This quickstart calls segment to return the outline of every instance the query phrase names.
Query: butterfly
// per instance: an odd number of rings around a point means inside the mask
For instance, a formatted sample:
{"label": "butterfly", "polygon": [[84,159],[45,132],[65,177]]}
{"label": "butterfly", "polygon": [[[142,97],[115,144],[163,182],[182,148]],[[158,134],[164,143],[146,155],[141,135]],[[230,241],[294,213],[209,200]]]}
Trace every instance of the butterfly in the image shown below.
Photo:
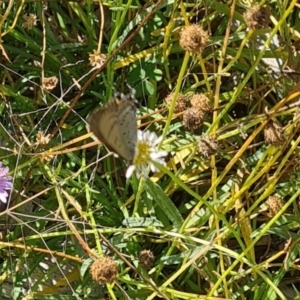
{"label": "butterfly", "polygon": [[136,154],[137,134],[137,121],[136,117],[137,101],[132,95],[125,95],[121,93],[115,93],[114,98],[104,107],[91,114],[89,122],[90,129],[99,140],[104,143],[107,148],[121,157],[129,161],[133,160]]}

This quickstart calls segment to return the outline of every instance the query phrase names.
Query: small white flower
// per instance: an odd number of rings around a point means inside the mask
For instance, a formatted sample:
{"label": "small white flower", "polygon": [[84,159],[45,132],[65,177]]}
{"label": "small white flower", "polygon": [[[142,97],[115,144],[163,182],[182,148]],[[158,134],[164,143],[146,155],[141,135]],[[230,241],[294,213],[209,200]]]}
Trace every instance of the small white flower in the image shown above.
{"label": "small white flower", "polygon": [[136,150],[136,154],[132,165],[127,168],[126,174],[126,178],[129,178],[135,170],[137,177],[143,176],[147,178],[149,170],[148,166],[152,172],[158,171],[153,163],[154,162],[158,163],[162,165],[165,165],[164,157],[167,155],[167,151],[159,151],[156,146],[162,141],[162,137],[158,138],[155,133],[149,131],[143,132],[138,129],[138,134]]}

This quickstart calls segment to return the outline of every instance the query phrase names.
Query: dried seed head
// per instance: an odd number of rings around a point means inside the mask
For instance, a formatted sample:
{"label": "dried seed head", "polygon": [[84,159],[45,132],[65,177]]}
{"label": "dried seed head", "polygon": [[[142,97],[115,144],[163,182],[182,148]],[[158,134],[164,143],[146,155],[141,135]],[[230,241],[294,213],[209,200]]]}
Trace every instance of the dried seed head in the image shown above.
{"label": "dried seed head", "polygon": [[155,256],[154,258],[154,256],[153,252],[150,250],[142,250],[139,254],[138,260],[139,258],[139,263],[147,269],[150,269],[153,265]]}
{"label": "dried seed head", "polygon": [[22,24],[23,27],[28,29],[30,30],[34,27],[32,26],[36,26],[37,22],[37,16],[34,14],[28,14],[30,15],[25,15],[23,16],[24,22]]}
{"label": "dried seed head", "polygon": [[48,90],[46,91],[50,91],[55,88],[58,82],[58,78],[55,76],[51,76],[53,77],[47,77],[43,79],[42,85],[43,89]]}
{"label": "dried seed head", "polygon": [[42,154],[40,157],[41,162],[48,162],[52,161],[55,157],[55,156],[46,152],[44,153],[46,154]]}
{"label": "dried seed head", "polygon": [[272,145],[277,146],[281,145],[285,142],[285,138],[283,134],[283,129],[280,125],[275,122],[271,120],[270,120],[264,129],[264,134],[265,142]]}
{"label": "dried seed head", "polygon": [[295,50],[299,52],[300,50],[300,39],[297,39],[294,43],[293,45],[295,49]]}
{"label": "dried seed head", "polygon": [[206,158],[208,158],[213,155],[218,151],[219,147],[218,141],[214,138],[209,136],[202,136],[199,142],[199,152]]}
{"label": "dried seed head", "polygon": [[[188,102],[188,98],[184,95],[180,93],[179,93],[176,100],[174,111],[175,113],[179,113],[185,111],[187,107]],[[164,100],[167,107],[170,108],[171,104],[174,97],[174,93],[169,93],[165,99]]]}
{"label": "dried seed head", "polygon": [[191,107],[186,110],[185,111],[183,115],[183,123],[185,127],[189,130],[193,129],[197,129],[202,125],[204,116],[203,112],[198,110],[197,108]]}
{"label": "dried seed head", "polygon": [[269,209],[269,211],[268,215],[271,217],[272,217],[278,213],[283,206],[284,205],[284,201],[276,196],[269,196],[269,197],[266,202],[267,205]]}
{"label": "dried seed head", "polygon": [[211,111],[210,101],[206,95],[204,94],[193,94],[193,95],[190,100],[191,105],[196,108],[204,112],[205,113],[207,113]]}
{"label": "dried seed head", "polygon": [[244,17],[246,25],[250,28],[253,29],[267,28],[269,23],[270,23],[270,14],[271,16],[270,9],[267,7],[262,7],[258,5],[254,5],[254,6],[250,8],[244,13]]}
{"label": "dried seed head", "polygon": [[93,50],[93,54],[90,54],[89,57],[90,64],[92,67],[97,66],[95,67],[100,68],[105,62],[107,58],[105,54],[101,54],[100,51],[96,50]]}
{"label": "dried seed head", "polygon": [[104,257],[98,259],[94,261],[90,267],[90,273],[92,277],[92,279],[100,284],[112,283],[115,279],[118,273],[118,264],[109,257]]}
{"label": "dried seed head", "polygon": [[206,45],[209,36],[208,32],[203,29],[200,25],[192,24],[194,25],[187,26],[181,31],[180,36],[179,44],[183,50],[188,51],[194,54],[198,54],[202,52]]}
{"label": "dried seed head", "polygon": [[50,141],[50,136],[51,136],[50,134],[46,135],[41,131],[39,131],[36,136],[36,144],[39,145],[47,145]]}

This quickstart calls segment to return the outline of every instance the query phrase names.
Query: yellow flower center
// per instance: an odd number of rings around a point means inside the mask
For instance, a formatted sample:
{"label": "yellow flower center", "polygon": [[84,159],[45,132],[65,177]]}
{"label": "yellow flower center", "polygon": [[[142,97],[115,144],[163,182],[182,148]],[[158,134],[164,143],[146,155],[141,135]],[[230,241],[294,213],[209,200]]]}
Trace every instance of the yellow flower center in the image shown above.
{"label": "yellow flower center", "polygon": [[135,158],[134,159],[133,164],[137,166],[142,165],[146,165],[149,163],[150,157],[150,151],[149,144],[145,141],[138,141],[137,146],[137,154]]}

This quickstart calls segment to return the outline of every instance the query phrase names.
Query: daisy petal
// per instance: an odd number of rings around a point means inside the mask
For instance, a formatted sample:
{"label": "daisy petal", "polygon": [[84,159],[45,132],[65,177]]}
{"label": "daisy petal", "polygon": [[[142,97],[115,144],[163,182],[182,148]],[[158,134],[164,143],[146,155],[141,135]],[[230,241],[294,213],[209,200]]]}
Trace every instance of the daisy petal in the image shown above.
{"label": "daisy petal", "polygon": [[146,177],[148,176],[149,168],[153,172],[157,171],[156,166],[151,162],[153,162],[165,165],[164,157],[168,154],[166,151],[161,151],[157,149],[157,145],[162,141],[162,137],[158,137],[154,132],[147,131],[143,132],[139,130],[137,135],[138,137],[136,148],[136,153],[135,157],[133,161],[133,165],[128,168],[126,172],[126,177],[129,178],[134,171],[137,177],[143,176]]}
{"label": "daisy petal", "polygon": [[156,172],[157,170],[154,164],[150,164],[150,168],[152,172]]}
{"label": "daisy petal", "polygon": [[163,151],[160,151],[156,152],[150,154],[152,155],[150,155],[153,160],[154,160],[158,159],[167,155],[167,152]]}
{"label": "daisy petal", "polygon": [[164,136],[160,136],[160,137],[156,139],[156,145],[157,145],[162,141],[163,137]]}
{"label": "daisy petal", "polygon": [[130,178],[131,177],[133,173],[136,168],[134,165],[130,165],[132,166],[129,166],[126,172],[126,178]]}

